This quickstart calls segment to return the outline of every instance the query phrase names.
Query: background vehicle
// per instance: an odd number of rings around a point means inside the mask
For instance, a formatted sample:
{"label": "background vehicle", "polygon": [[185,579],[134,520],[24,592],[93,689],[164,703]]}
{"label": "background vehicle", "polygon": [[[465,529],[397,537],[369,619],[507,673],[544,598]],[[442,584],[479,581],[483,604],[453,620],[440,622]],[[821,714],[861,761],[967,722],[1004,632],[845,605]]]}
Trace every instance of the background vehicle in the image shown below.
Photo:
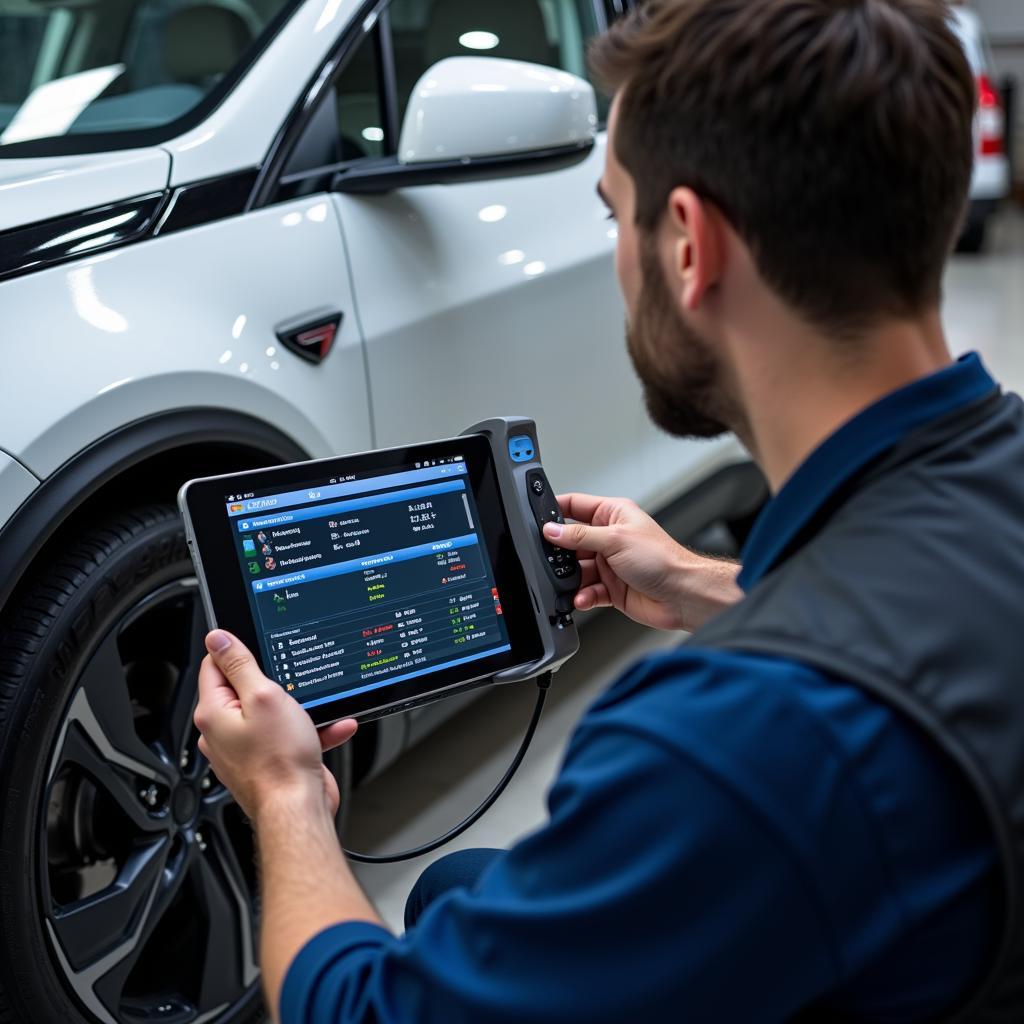
{"label": "background vehicle", "polygon": [[[578,100],[585,42],[619,6],[580,0],[400,0],[137,0],[0,0],[0,301],[8,350],[0,391],[0,1022],[235,1022],[261,1014],[254,956],[255,885],[249,829],[197,753],[190,719],[204,626],[172,496],[187,477],[449,435],[495,412],[524,411],[538,420],[551,478],[567,487],[633,495],[690,534],[722,519],[742,521],[762,497],[761,483],[733,439],[702,445],[673,442],[650,428],[622,341],[623,316],[612,274],[614,231],[593,191],[603,163],[604,135],[537,139],[538,124],[564,125]],[[377,770],[433,723],[425,716],[380,722],[331,765],[346,784]],[[431,153],[398,151],[404,114],[436,77],[451,104]],[[423,76],[451,56],[476,54],[531,62],[506,82],[496,70]]]}
{"label": "background vehicle", "polygon": [[963,45],[978,82],[978,108],[975,121],[975,162],[970,195],[970,207],[959,247],[962,251],[979,252],[984,244],[988,223],[1000,202],[1010,194],[1010,170],[1007,152],[1007,124],[1002,101],[996,86],[991,53],[979,14],[969,7],[960,5],[953,10],[953,26]]}

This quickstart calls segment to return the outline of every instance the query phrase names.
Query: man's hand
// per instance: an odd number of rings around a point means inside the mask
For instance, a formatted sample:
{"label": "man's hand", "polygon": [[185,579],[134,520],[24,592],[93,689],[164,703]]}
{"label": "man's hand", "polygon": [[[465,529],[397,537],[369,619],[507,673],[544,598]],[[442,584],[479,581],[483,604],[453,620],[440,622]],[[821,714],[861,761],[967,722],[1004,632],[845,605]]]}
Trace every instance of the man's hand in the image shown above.
{"label": "man's hand", "polygon": [[339,797],[337,783],[322,761],[322,752],[349,740],[356,730],[355,720],[340,721],[319,731],[299,704],[261,671],[251,653],[237,638],[223,630],[215,630],[206,637],[209,656],[203,660],[199,676],[199,700],[193,720],[201,733],[199,748],[250,819],[258,824],[261,809],[278,796],[302,798],[315,794],[331,817],[337,812]]}
{"label": "man's hand", "polygon": [[[359,887],[344,858],[334,830],[333,818],[338,806],[338,785],[321,761],[322,752],[349,740],[356,730],[355,720],[340,721],[318,732],[302,706],[261,672],[252,655],[235,636],[217,629],[205,638],[209,655],[201,665],[195,723],[202,734],[198,746],[253,823],[257,831],[262,915],[260,960],[267,1001],[273,1020],[278,1020],[281,988],[290,963],[312,937],[333,924],[354,919],[380,924],[379,917]],[[296,850],[302,863],[297,867]]]}
{"label": "man's hand", "polygon": [[564,516],[577,522],[562,526],[550,522],[544,529],[545,537],[555,545],[578,552],[583,582],[575,598],[575,607],[580,610],[611,605],[639,623],[659,629],[694,631],[720,611],[739,600],[742,594],[735,582],[739,564],[693,553],[674,540],[632,500],[572,493],[557,497]]}

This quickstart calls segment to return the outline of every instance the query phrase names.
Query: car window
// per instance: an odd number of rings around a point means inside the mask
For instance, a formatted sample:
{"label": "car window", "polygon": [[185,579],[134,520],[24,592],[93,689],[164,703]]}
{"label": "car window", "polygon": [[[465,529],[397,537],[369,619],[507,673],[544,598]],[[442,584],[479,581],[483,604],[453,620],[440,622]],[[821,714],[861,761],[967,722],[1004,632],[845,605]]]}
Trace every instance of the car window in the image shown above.
{"label": "car window", "polygon": [[38,52],[42,42],[47,20],[47,14],[44,8],[5,13],[0,5],[0,125],[5,124],[22,98],[30,89],[32,68],[22,56],[29,52]]}
{"label": "car window", "polygon": [[340,147],[339,160],[385,155],[392,141],[386,138],[386,123],[382,80],[379,29],[375,29],[372,35],[364,41],[349,61],[336,83],[333,100],[337,110],[336,114]]}
{"label": "car window", "polygon": [[450,0],[393,0],[389,7],[400,122],[415,84],[432,65],[447,57],[475,55],[514,59],[560,68],[582,77],[587,77],[585,53],[587,41],[600,30],[594,4],[588,0]]}
{"label": "car window", "polygon": [[157,142],[168,136],[165,125],[183,131],[192,112],[202,113],[226,91],[298,4],[298,0],[64,0],[35,5],[25,0],[0,0],[0,156],[41,155],[72,150],[85,151]]}
{"label": "car window", "polygon": [[[379,23],[363,39],[348,57],[330,89],[326,90],[284,166],[282,177],[284,183],[278,198],[291,198],[320,190],[321,182],[311,172],[364,158],[386,156],[393,146],[385,113],[385,88],[381,72],[382,61]],[[297,176],[299,181],[289,181]]]}

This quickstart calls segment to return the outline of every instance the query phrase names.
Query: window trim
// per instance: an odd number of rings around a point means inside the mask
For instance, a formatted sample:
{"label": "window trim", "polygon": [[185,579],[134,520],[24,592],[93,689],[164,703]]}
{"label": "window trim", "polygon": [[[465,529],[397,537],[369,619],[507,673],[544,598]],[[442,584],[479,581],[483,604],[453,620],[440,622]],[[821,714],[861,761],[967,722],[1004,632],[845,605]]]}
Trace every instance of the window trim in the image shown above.
{"label": "window trim", "polygon": [[397,71],[395,59],[389,4],[381,10],[373,30],[377,32],[377,56],[381,79],[379,85],[381,93],[381,104],[384,115],[385,147],[389,154],[397,153],[401,128],[398,112],[397,90]]}
{"label": "window trim", "polygon": [[[356,12],[340,34],[333,48],[322,62],[277,132],[264,160],[252,193],[246,206],[246,212],[275,204],[277,191],[285,181],[284,170],[293,151],[313,116],[322,92],[332,88],[357,48],[376,27],[382,12],[390,0],[366,0]],[[325,172],[328,168],[315,168],[309,171],[287,176],[290,183]],[[382,80],[378,85],[383,90],[387,83]]]}
{"label": "window trim", "polygon": [[363,158],[335,168],[329,190],[349,194],[381,194],[417,185],[446,184],[477,180],[490,180],[533,173],[544,173],[574,165],[584,160],[594,148],[594,140],[567,146],[500,155],[416,164],[400,164],[395,155],[381,159]]}

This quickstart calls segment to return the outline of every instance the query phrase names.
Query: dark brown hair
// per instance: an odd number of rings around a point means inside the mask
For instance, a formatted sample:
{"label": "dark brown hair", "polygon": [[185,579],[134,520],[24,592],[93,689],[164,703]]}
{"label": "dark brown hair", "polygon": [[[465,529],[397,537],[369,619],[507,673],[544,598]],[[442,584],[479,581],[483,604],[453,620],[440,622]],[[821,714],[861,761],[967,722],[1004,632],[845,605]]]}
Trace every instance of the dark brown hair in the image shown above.
{"label": "dark brown hair", "polygon": [[617,157],[635,180],[638,227],[649,233],[660,223],[671,189],[685,184],[716,205],[747,243],[766,282],[809,321],[837,336],[853,335],[882,319],[912,317],[940,303],[942,270],[961,223],[972,170],[975,81],[960,44],[948,24],[949,7],[941,0],[651,0],[591,44],[591,63],[597,79],[620,98],[614,143]]}

